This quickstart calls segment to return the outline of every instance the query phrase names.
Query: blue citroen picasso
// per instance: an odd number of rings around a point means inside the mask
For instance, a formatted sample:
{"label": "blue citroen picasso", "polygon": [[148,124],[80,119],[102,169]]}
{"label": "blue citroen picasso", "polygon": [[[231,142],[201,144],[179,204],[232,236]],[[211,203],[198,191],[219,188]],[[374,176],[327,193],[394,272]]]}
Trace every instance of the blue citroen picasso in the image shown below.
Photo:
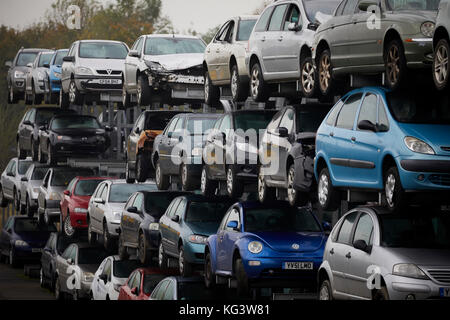
{"label": "blue citroen picasso", "polygon": [[332,109],[324,120],[317,133],[315,167],[315,175],[318,182],[318,197],[321,207],[326,210],[333,210],[337,208],[341,199],[341,190],[349,190],[379,192],[390,211],[396,211],[408,202],[421,201],[434,198],[429,195],[437,196],[440,201],[448,201],[450,193],[450,103],[448,94],[426,94],[412,90],[408,92],[392,92],[386,89],[377,87],[368,87],[352,91],[344,96]]}
{"label": "blue citroen picasso", "polygon": [[61,86],[61,68],[63,60],[62,60],[68,53],[69,49],[62,49],[56,51],[50,63],[50,76],[49,74],[50,82],[51,102],[53,103],[57,101],[57,96],[58,98]]}
{"label": "blue citroen picasso", "polygon": [[328,237],[325,231],[331,230],[328,222],[321,225],[309,208],[293,208],[286,202],[275,202],[267,204],[250,201],[238,203],[230,207],[223,219],[216,234],[212,235],[208,238],[205,250],[205,270],[204,275],[206,287],[210,288],[220,283],[226,283],[226,279],[236,279],[238,295],[246,296],[251,287],[294,288],[298,287],[315,291],[317,283],[317,271],[322,262],[325,245]]}

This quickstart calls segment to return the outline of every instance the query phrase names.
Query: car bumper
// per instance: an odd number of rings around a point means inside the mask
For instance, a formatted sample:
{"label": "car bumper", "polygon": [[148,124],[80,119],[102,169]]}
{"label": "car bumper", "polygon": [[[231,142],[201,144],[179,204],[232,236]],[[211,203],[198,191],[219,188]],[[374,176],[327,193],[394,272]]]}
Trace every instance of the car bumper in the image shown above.
{"label": "car bumper", "polygon": [[55,144],[53,150],[56,156],[60,155],[63,156],[69,155],[71,156],[78,155],[82,156],[89,155],[97,155],[101,154],[107,150],[109,146],[109,142],[89,142],[85,143],[77,141],[69,142],[59,143]]}
{"label": "car bumper", "polygon": [[29,247],[31,246],[21,247],[15,246],[14,249],[15,258],[23,262],[36,262],[40,261],[43,249],[39,247]]}
{"label": "car bumper", "polygon": [[93,281],[81,281],[80,286],[80,288],[78,292],[78,297],[82,299],[86,299],[90,298],[90,293],[92,282]]}
{"label": "car bumper", "polygon": [[52,79],[50,80],[51,82],[51,92],[54,93],[59,93],[59,92],[61,88],[61,80],[59,79]]}
{"label": "car bumper", "polygon": [[78,213],[72,212],[70,215],[71,224],[73,228],[78,229],[84,229],[88,228],[87,217],[87,213]]}
{"label": "car bumper", "polygon": [[20,78],[16,78],[12,81],[12,85],[14,92],[22,93],[25,92],[25,79]]}
{"label": "car bumper", "polygon": [[147,71],[147,73],[149,84],[156,92],[159,90],[169,92],[172,99],[193,100],[204,101],[204,80],[203,76],[189,75],[185,75],[174,72],[160,73]]}
{"label": "car bumper", "polygon": [[59,217],[60,213],[61,213],[60,206],[60,200],[46,200],[46,208],[44,213],[50,218],[54,218]]}
{"label": "car bumper", "polygon": [[182,245],[184,246],[185,258],[186,261],[192,264],[203,264],[204,262],[205,244],[197,244],[187,241]]}
{"label": "car bumper", "polygon": [[429,299],[439,299],[444,298],[444,291],[450,289],[450,285],[440,285],[436,283],[431,280],[426,280],[409,278],[392,275],[388,275],[384,277],[389,295],[390,300],[399,300],[414,299],[418,300]]}
{"label": "car bumper", "polygon": [[110,237],[114,238],[118,238],[119,237],[119,233],[117,231],[120,227],[120,221],[107,221],[107,226],[109,233]]}
{"label": "car bumper", "polygon": [[[114,76],[109,77],[89,76],[79,76],[75,75],[75,81],[77,89],[83,93],[98,92],[104,92],[115,93],[121,96],[122,94],[122,87],[123,85],[121,77],[112,77]],[[106,83],[108,81],[112,81],[116,83]]]}
{"label": "car bumper", "polygon": [[[429,155],[431,156],[423,156],[422,158],[412,157],[400,157],[396,160],[399,164],[398,168],[403,189],[407,191],[422,191],[426,190],[435,191],[446,191],[450,192],[450,161],[450,157],[436,156]],[[445,159],[449,159],[449,160],[442,160]]]}
{"label": "car bumper", "polygon": [[420,34],[417,35],[404,37],[403,41],[403,45],[405,50],[405,55],[408,67],[413,68],[418,68],[431,67],[433,59],[433,55],[432,38],[428,38]]}

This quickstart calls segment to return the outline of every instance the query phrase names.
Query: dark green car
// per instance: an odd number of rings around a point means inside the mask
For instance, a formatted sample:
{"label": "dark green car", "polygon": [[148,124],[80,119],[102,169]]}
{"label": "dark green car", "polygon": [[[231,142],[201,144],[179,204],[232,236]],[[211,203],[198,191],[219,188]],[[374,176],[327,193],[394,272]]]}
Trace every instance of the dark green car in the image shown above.
{"label": "dark green car", "polygon": [[322,95],[329,95],[334,89],[337,77],[352,74],[378,74],[385,73],[385,83],[390,89],[397,89],[405,77],[407,69],[422,69],[431,67],[433,56],[432,39],[440,0],[343,0],[329,20],[319,26],[315,36],[313,56],[319,76],[319,85]]}

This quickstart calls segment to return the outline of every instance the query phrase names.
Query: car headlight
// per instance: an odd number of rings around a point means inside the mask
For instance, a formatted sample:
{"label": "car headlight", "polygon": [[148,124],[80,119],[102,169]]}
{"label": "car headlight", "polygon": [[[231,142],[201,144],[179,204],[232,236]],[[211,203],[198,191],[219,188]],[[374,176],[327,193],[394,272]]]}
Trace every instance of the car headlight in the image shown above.
{"label": "car headlight", "polygon": [[39,193],[40,189],[41,188],[33,188],[33,193]]}
{"label": "car headlight", "polygon": [[85,272],[83,275],[83,280],[87,282],[89,282],[93,281],[94,277],[94,274],[89,272]]}
{"label": "car headlight", "polygon": [[189,236],[189,240],[191,243],[200,244],[206,244],[208,238],[204,236],[196,235],[191,235]]}
{"label": "car headlight", "polygon": [[114,220],[116,221],[120,221],[122,216],[122,213],[120,212],[113,212]]}
{"label": "car headlight", "polygon": [[76,213],[87,213],[88,211],[88,209],[82,208],[75,208],[74,211]]}
{"label": "car headlight", "polygon": [[22,240],[16,240],[15,242],[15,246],[20,247],[26,247],[30,245],[26,242]]}
{"label": "car headlight", "polygon": [[426,154],[435,155],[435,153],[431,146],[428,145],[428,144],[421,140],[413,137],[405,137],[404,141],[407,147],[412,151],[418,153]]}
{"label": "car headlight", "polygon": [[434,33],[435,27],[435,23],[434,23],[430,21],[426,21],[428,22],[424,22],[421,26],[421,31],[424,36],[432,38]]}
{"label": "car headlight", "polygon": [[71,138],[67,136],[57,136],[57,140],[60,141],[67,141],[71,140]]}
{"label": "car headlight", "polygon": [[164,69],[159,63],[151,61],[145,61],[145,63],[149,68],[150,69],[153,71],[157,71],[157,72],[165,70]]}
{"label": "car headlight", "polygon": [[253,241],[248,244],[248,249],[251,253],[256,254],[260,253],[262,251],[263,247],[262,243],[258,241]]}
{"label": "car headlight", "polygon": [[44,80],[44,75],[42,73],[38,73],[38,80],[42,80],[40,81]]}
{"label": "car headlight", "polygon": [[158,231],[159,229],[159,223],[150,223],[149,228],[150,231]]}
{"label": "car headlight", "polygon": [[424,272],[417,266],[413,264],[398,264],[394,265],[392,273],[395,275],[400,276],[413,278],[422,279],[428,279],[428,278]]}
{"label": "car headlight", "polygon": [[75,69],[75,73],[81,75],[92,75],[93,73],[91,69],[86,67],[78,67]]}
{"label": "car headlight", "polygon": [[192,156],[198,157],[202,156],[203,152],[203,149],[201,148],[193,148],[192,151]]}
{"label": "car headlight", "polygon": [[58,79],[61,79],[61,73],[53,72],[53,76]]}
{"label": "car headlight", "polygon": [[50,192],[49,200],[54,201],[58,200],[62,200],[61,195],[59,193],[53,192],[51,194]]}
{"label": "car headlight", "polygon": [[15,71],[14,76],[16,78],[25,78],[25,76],[26,76],[24,72],[20,71]]}

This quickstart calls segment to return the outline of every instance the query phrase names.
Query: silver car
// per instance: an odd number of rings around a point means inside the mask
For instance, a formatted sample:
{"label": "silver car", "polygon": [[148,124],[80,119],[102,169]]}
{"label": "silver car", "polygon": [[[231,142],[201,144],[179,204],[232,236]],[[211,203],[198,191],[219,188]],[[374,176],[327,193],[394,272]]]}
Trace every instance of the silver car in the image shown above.
{"label": "silver car", "polygon": [[205,73],[205,102],[208,104],[218,104],[220,96],[219,86],[229,86],[234,101],[243,101],[247,99],[249,90],[249,78],[245,63],[246,52],[250,35],[259,16],[240,16],[232,18],[221,27],[205,51],[203,64]]}
{"label": "silver car", "polygon": [[25,174],[21,179],[19,192],[20,206],[20,212],[25,213],[31,218],[37,210],[38,204],[38,196],[41,184],[49,168],[48,166],[33,163],[28,169]]}
{"label": "silver car", "polygon": [[27,65],[29,69],[26,75],[25,86],[25,103],[28,104],[40,105],[45,97],[47,104],[50,90],[49,76],[50,68],[50,62],[53,57],[55,53],[54,51],[43,51],[38,54],[34,62]]}
{"label": "silver car", "polygon": [[99,184],[93,194],[89,202],[87,218],[88,224],[88,242],[94,245],[97,241],[98,235],[102,235],[104,248],[110,251],[116,243],[119,235],[117,231],[120,226],[122,216],[122,212],[126,203],[131,195],[138,191],[154,191],[158,189],[154,183],[132,184],[127,184],[125,180],[108,180]]}
{"label": "silver car", "polygon": [[320,287],[319,296],[320,300],[343,299],[406,300],[444,298],[450,298],[450,212],[441,212],[426,208],[426,210],[410,208],[402,213],[395,214],[389,213],[387,209],[376,207],[361,207],[351,211],[342,218],[333,229],[327,242],[324,253],[323,262],[319,270],[318,278]]}
{"label": "silver car", "polygon": [[442,0],[439,6],[439,10],[436,24],[436,28],[433,39],[434,56],[433,67],[433,76],[436,87],[440,90],[444,90],[448,87],[448,83],[450,72],[450,62],[449,64],[450,47],[450,0]]}
{"label": "silver car", "polygon": [[300,90],[305,97],[315,97],[317,77],[313,65],[311,48],[313,44],[316,30],[321,22],[331,15],[339,3],[339,0],[291,0],[289,1],[277,1],[267,7],[260,17],[249,40],[249,51],[246,61],[250,77],[250,90],[252,98],[258,102],[264,102],[268,99],[273,88],[273,84],[289,83],[285,90],[278,93],[285,96],[296,97]]}
{"label": "silver car", "polygon": [[81,40],[73,43],[67,56],[63,58],[62,71],[61,75],[62,87],[60,98],[60,106],[67,109],[70,104],[82,105],[84,101],[89,102],[121,102],[123,72],[125,60],[129,50],[127,45],[123,42],[103,40]]}
{"label": "silver car", "polygon": [[0,206],[3,207],[7,206],[9,202],[12,202],[16,211],[20,211],[20,197],[19,195],[21,180],[33,162],[30,157],[24,160],[18,160],[18,158],[12,158],[1,175],[0,186]]}

